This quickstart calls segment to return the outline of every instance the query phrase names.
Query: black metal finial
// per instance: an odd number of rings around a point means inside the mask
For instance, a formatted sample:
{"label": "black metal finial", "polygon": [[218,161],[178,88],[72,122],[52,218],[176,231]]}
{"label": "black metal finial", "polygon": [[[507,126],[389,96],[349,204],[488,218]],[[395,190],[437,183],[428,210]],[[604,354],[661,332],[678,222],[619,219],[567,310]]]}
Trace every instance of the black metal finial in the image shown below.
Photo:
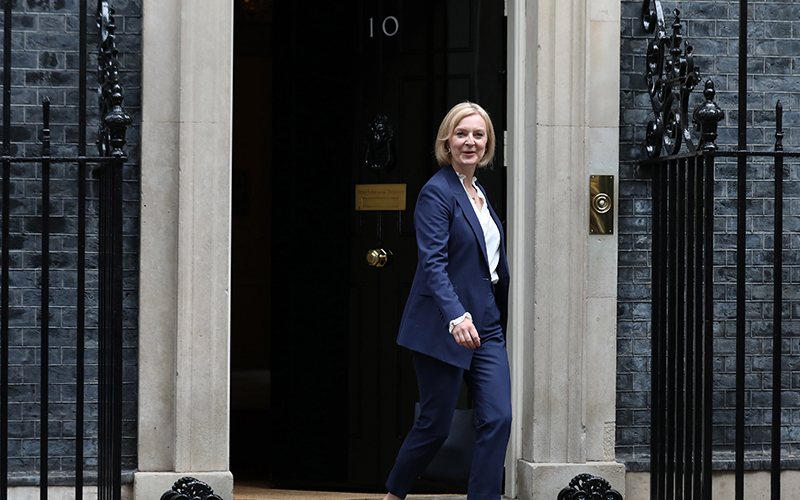
{"label": "black metal finial", "polygon": [[622,495],[616,490],[611,487],[607,480],[587,473],[576,475],[570,482],[569,486],[562,489],[558,495],[557,500],[623,500]]}
{"label": "black metal finial", "polygon": [[706,101],[695,108],[693,115],[693,121],[695,128],[700,134],[700,141],[697,147],[707,151],[715,150],[717,136],[718,122],[724,119],[724,111],[713,101],[716,93],[712,79],[708,79],[705,83],[703,93]]}
{"label": "black metal finial", "polygon": [[122,91],[122,87],[117,83],[112,87],[110,98],[112,108],[103,119],[104,124],[108,130],[108,140],[111,148],[110,152],[111,156],[120,157],[124,156],[123,148],[126,142],[125,136],[126,136],[127,127],[131,125],[133,119],[122,109],[122,102],[123,98]]}
{"label": "black metal finial", "polygon": [[707,101],[710,102],[714,99],[716,92],[714,85],[712,80],[708,79],[704,86],[703,94]]}
{"label": "black metal finial", "polygon": [[49,156],[50,154],[51,133],[50,124],[50,106],[51,102],[49,97],[43,97],[42,104],[43,126],[40,135],[43,147],[43,156]]}
{"label": "black metal finial", "polygon": [[776,104],[776,130],[775,134],[776,142],[774,147],[775,151],[783,151],[783,146],[782,142],[784,135],[782,124],[783,107],[781,102],[779,99]]}
{"label": "black metal finial", "polygon": [[167,491],[161,496],[161,500],[223,500],[218,495],[214,494],[213,489],[206,483],[198,480],[192,477],[184,477],[174,483],[171,490]]}

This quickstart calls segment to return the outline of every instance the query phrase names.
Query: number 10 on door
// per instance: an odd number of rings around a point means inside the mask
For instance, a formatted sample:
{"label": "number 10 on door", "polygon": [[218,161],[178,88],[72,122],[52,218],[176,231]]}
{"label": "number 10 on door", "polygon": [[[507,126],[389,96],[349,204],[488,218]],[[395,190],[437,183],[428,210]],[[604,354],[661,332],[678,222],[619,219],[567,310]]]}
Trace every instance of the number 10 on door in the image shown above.
{"label": "number 10 on door", "polygon": [[[386,16],[381,24],[381,28],[385,36],[390,37],[396,35],[399,30],[399,22],[397,18],[393,16]],[[374,38],[374,18],[370,18],[369,21],[370,38]]]}

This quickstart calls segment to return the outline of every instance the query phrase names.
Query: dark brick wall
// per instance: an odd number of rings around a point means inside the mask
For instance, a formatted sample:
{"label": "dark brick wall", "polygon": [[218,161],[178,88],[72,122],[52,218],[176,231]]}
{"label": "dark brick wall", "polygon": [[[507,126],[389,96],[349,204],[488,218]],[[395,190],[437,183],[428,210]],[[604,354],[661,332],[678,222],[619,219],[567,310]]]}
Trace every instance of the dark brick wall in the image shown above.
{"label": "dark brick wall", "polygon": [[[633,470],[649,468],[650,377],[651,185],[648,172],[639,166],[646,123],[653,116],[644,81],[645,53],[651,36],[644,33],[640,20],[643,1],[622,1],[621,38],[621,84],[619,242],[617,424],[617,457]],[[773,260],[774,166],[754,161],[748,169],[746,350],[747,453],[754,469],[768,465],[771,413],[771,353]],[[751,2],[748,24],[748,141],[756,150],[771,149],[774,142],[774,103],[780,99],[784,107],[785,144],[788,150],[800,146],[800,40],[800,4],[788,2]],[[715,278],[714,439],[717,466],[725,467],[734,443],[735,323],[736,199],[737,184],[735,163],[716,160]],[[738,1],[665,2],[663,6],[668,26],[674,21],[673,9],[679,8],[686,37],[695,50],[695,61],[704,80],[710,77],[717,87],[717,103],[726,111],[718,142],[722,149],[733,149],[736,143],[738,75]],[[784,206],[784,359],[782,431],[785,467],[796,468],[800,437],[800,264],[800,166],[794,160],[784,166],[785,199]],[[699,86],[692,106],[702,98]]]}
{"label": "dark brick wall", "polygon": [[[41,301],[41,165],[32,163],[11,166],[9,358],[10,395],[9,412],[9,464],[11,484],[38,484],[40,432]],[[36,156],[42,153],[39,138],[42,116],[41,101],[48,97],[51,102],[53,155],[77,155],[78,128],[79,0],[15,0],[12,17],[11,130],[13,155]],[[51,250],[49,336],[49,467],[52,484],[68,483],[74,478],[76,437],[77,241],[77,164],[54,164],[51,169],[51,198],[49,204],[52,235],[49,240]],[[126,109],[135,121],[127,135],[129,160],[124,168],[124,417],[123,470],[132,471],[136,465],[136,447],[138,303],[140,81],[141,75],[141,2],[137,0],[115,0],[116,22]],[[96,474],[97,458],[97,229],[97,183],[89,175],[86,320],[86,413],[84,451],[88,477]],[[94,155],[99,111],[96,88],[96,55],[99,38],[94,11],[97,2],[88,1],[89,52],[87,154]],[[5,27],[5,19],[0,10],[0,19]]]}

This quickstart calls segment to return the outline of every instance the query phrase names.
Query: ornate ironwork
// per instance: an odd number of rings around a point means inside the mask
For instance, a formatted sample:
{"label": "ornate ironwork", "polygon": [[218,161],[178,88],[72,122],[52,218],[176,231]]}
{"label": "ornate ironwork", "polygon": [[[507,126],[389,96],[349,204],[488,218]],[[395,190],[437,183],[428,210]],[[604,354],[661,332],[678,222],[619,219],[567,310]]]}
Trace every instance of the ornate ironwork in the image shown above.
{"label": "ornate ironwork", "polygon": [[557,500],[623,500],[622,495],[616,490],[611,487],[607,480],[587,473],[576,475],[570,482],[569,486],[562,489],[558,495]]}
{"label": "ornate ironwork", "polygon": [[218,495],[214,494],[213,490],[208,484],[196,479],[192,477],[184,477],[174,483],[171,490],[167,491],[162,495],[161,500],[223,500]]}
{"label": "ornate ironwork", "polygon": [[680,11],[674,10],[675,18],[671,26],[672,34],[668,36],[666,25],[660,0],[644,0],[642,16],[642,24],[646,32],[655,34],[648,47],[645,77],[655,118],[647,124],[645,144],[646,153],[649,158],[680,153],[682,144],[690,151],[715,148],[717,122],[725,116],[713,100],[714,88],[712,80],[706,80],[704,94],[711,93],[706,102],[695,108],[691,122],[689,118],[689,106],[690,94],[701,79],[699,69],[694,65],[692,53],[694,49],[683,39]]}
{"label": "ornate ironwork", "polygon": [[366,167],[372,171],[381,172],[388,170],[394,162],[393,129],[389,120],[385,115],[378,115],[368,124],[367,131],[367,148],[364,162]]}
{"label": "ornate ironwork", "polygon": [[122,106],[124,95],[124,90],[120,80],[118,55],[115,30],[114,9],[108,0],[98,0],[97,11],[97,22],[101,35],[98,58],[98,87],[101,122],[99,126],[98,149],[101,156],[112,156],[121,158],[125,156],[123,149],[126,142],[126,135],[127,127],[131,125],[132,119],[124,110]]}

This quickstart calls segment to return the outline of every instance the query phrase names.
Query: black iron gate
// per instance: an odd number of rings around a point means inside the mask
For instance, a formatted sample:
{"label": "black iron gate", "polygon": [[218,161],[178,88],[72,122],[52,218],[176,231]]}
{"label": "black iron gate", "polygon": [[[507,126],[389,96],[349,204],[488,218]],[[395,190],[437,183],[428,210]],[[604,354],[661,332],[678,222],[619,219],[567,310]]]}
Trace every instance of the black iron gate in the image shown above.
{"label": "black iron gate", "polygon": [[[777,102],[773,151],[748,151],[746,85],[740,85],[738,97],[738,143],[735,151],[723,151],[717,148],[717,124],[725,114],[714,102],[715,92],[711,79],[704,82],[704,100],[690,110],[690,93],[701,81],[698,69],[694,67],[691,47],[684,44],[678,10],[669,36],[659,0],[644,2],[643,23],[646,31],[655,35],[648,49],[646,79],[656,117],[647,128],[646,151],[649,158],[640,164],[653,173],[653,228],[651,430],[651,499],[711,498],[714,463],[717,458],[712,452],[712,426],[714,383],[714,327],[720,313],[715,308],[715,251],[715,208],[723,199],[715,190],[715,164],[736,162],[735,291],[735,444],[733,453],[736,499],[744,499],[745,441],[746,306],[748,166],[762,164],[773,171],[772,271],[771,366],[771,499],[781,498],[781,391],[784,319],[783,278],[783,223],[785,158],[800,157],[800,153],[783,151],[782,104]],[[739,23],[739,82],[747,82],[747,1],[741,0]]]}
{"label": "black iron gate", "polygon": [[[97,68],[99,101],[98,155],[87,155],[87,27],[88,0],[80,1],[77,147],[73,154],[51,154],[51,104],[47,98],[42,104],[41,153],[19,155],[17,145],[13,142],[12,109],[14,97],[12,91],[12,30],[15,2],[8,0],[4,2],[2,168],[2,226],[0,236],[2,268],[0,276],[0,500],[8,499],[9,477],[9,410],[14,388],[9,371],[10,356],[16,350],[10,343],[18,304],[11,278],[19,264],[11,251],[38,245],[40,254],[39,295],[38,384],[39,390],[38,451],[40,497],[47,499],[49,480],[50,377],[53,371],[50,355],[51,303],[51,270],[69,268],[56,262],[49,243],[55,231],[75,239],[77,259],[73,270],[74,293],[70,294],[76,313],[74,322],[76,355],[74,381],[75,392],[74,469],[75,499],[83,499],[83,485],[97,482],[99,499],[119,499],[121,492],[122,401],[122,165],[127,160],[124,150],[126,130],[132,120],[122,109],[123,91],[120,81],[115,35],[114,12],[107,0],[97,1],[97,23],[100,33]],[[33,164],[39,171],[40,204],[38,221],[16,217],[14,208],[19,189],[15,182],[15,168]],[[57,182],[77,185],[76,204],[66,203],[73,212],[58,219],[71,218],[76,224],[61,224],[55,229],[51,223],[55,197],[51,196],[51,170],[63,173]],[[89,386],[97,386],[97,436],[85,436],[86,391]],[[85,471],[84,440],[97,439],[97,470]],[[87,324],[97,330],[97,360],[87,360]],[[87,205],[97,206],[91,210],[98,217],[88,216]],[[87,365],[98,372],[87,373]],[[87,253],[87,243],[93,247]]]}

